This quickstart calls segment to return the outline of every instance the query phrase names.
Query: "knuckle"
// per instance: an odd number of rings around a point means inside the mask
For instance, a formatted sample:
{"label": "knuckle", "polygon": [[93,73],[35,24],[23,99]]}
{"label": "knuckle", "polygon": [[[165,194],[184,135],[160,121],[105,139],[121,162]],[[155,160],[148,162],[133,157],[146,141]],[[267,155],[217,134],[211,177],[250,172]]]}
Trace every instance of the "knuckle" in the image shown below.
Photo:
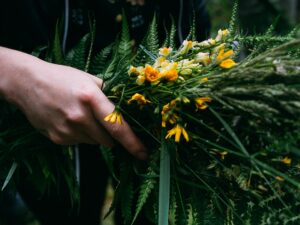
{"label": "knuckle", "polygon": [[85,103],[87,102],[91,102],[94,98],[94,92],[89,89],[82,89],[84,90],[79,90],[78,93],[78,97],[80,101]]}

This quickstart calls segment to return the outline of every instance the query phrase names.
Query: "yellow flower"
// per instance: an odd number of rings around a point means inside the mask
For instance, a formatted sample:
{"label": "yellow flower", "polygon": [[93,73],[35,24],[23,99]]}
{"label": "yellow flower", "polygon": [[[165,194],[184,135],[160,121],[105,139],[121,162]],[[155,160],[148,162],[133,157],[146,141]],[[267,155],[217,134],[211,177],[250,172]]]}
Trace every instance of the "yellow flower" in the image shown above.
{"label": "yellow flower", "polygon": [[136,80],[136,83],[139,85],[145,84],[144,83],[146,79],[144,75],[139,75]]}
{"label": "yellow flower", "polygon": [[175,127],[168,131],[168,132],[165,138],[168,139],[172,137],[173,136],[175,136],[175,142],[177,142],[177,144],[180,140],[182,134],[183,136],[187,143],[188,141],[189,143],[189,138],[188,134],[185,129],[181,126],[177,124]]}
{"label": "yellow flower", "polygon": [[103,120],[108,122],[121,124],[123,123],[122,121],[122,117],[120,112],[115,110],[116,111],[114,111],[110,114],[104,118],[105,119]]}
{"label": "yellow flower", "polygon": [[199,109],[203,110],[207,108],[208,107],[206,103],[206,102],[210,102],[213,100],[209,97],[199,97],[195,99],[195,101],[197,109]]}
{"label": "yellow flower", "polygon": [[142,105],[146,105],[146,104],[151,102],[148,100],[142,95],[138,93],[137,93],[133,95],[129,101],[128,99],[128,104],[130,104],[134,101],[135,101],[139,104]]}
{"label": "yellow flower", "polygon": [[177,70],[173,69],[172,70],[164,71],[166,72],[162,73],[162,78],[163,76],[166,80],[171,81],[176,81],[178,78],[178,74]]}
{"label": "yellow flower", "polygon": [[275,179],[281,182],[285,181],[283,180],[285,179],[280,176],[276,176]]}
{"label": "yellow flower", "polygon": [[183,44],[182,42],[182,47],[179,52],[179,54],[184,54],[188,52],[189,50],[193,48],[194,44],[194,42],[192,41],[184,40]]}
{"label": "yellow flower", "polygon": [[146,65],[145,72],[145,76],[147,81],[152,82],[150,83],[157,82],[161,77],[161,76],[158,70],[157,70],[151,66],[150,65]]}
{"label": "yellow flower", "polygon": [[285,157],[280,161],[284,164],[290,166],[292,161],[292,159],[286,156],[287,157]]}
{"label": "yellow flower", "polygon": [[166,60],[166,58],[162,56],[160,57],[158,57],[155,61],[154,66],[153,64],[154,68],[160,67],[163,63],[168,62],[170,61]]}
{"label": "yellow flower", "polygon": [[143,72],[144,68],[142,67],[138,67],[130,66],[129,70],[128,71],[129,76],[130,75],[134,75],[138,76],[142,74],[143,74]]}
{"label": "yellow flower", "polygon": [[223,61],[222,61],[219,66],[224,69],[229,69],[235,66],[237,64],[231,59],[227,59]]}
{"label": "yellow flower", "polygon": [[174,99],[176,100],[173,100],[169,103],[163,106],[163,108],[161,112],[162,118],[162,127],[166,127],[166,123],[169,122],[171,124],[177,123],[176,122],[178,118],[177,114],[173,113],[172,110],[176,105],[176,101],[178,100]]}
{"label": "yellow flower", "polygon": [[201,63],[205,66],[207,66],[211,61],[210,56],[209,58],[209,53],[205,53],[199,52],[195,57],[195,62]]}
{"label": "yellow flower", "polygon": [[222,30],[220,29],[218,32],[218,34],[215,40],[218,42],[219,41],[220,41],[225,38],[229,35],[229,30],[228,29]]}
{"label": "yellow flower", "polygon": [[226,151],[222,151],[224,152],[219,152],[219,154],[222,160],[224,160],[226,155],[228,155],[228,152]]}
{"label": "yellow flower", "polygon": [[201,79],[200,82],[203,83],[208,82],[208,77],[205,77]]}
{"label": "yellow flower", "polygon": [[212,39],[208,39],[208,40],[203,41],[198,44],[200,47],[208,47],[216,44],[216,40]]}
{"label": "yellow flower", "polygon": [[224,53],[225,45],[222,45],[219,50],[219,52],[217,56],[217,63],[219,63],[219,66],[224,69],[229,69],[236,65],[236,63],[231,59],[228,58],[231,57],[234,53],[234,51],[233,50],[229,50],[225,52]]}
{"label": "yellow flower", "polygon": [[219,62],[223,60],[228,58],[234,54],[234,51],[233,50],[229,50],[225,52],[224,53],[225,48],[224,44],[220,49],[220,50],[217,57],[217,61]]}
{"label": "yellow flower", "polygon": [[165,47],[164,48],[160,48],[159,51],[159,55],[166,57],[172,52],[172,48],[170,46],[169,48]]}

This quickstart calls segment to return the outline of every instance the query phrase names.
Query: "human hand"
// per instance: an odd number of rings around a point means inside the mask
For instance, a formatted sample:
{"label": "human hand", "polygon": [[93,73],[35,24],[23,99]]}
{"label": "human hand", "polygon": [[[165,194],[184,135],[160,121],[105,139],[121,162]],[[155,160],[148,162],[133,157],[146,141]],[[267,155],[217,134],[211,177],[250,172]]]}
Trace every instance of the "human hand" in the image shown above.
{"label": "human hand", "polygon": [[125,121],[122,125],[114,124],[104,121],[104,117],[113,112],[115,107],[107,98],[101,90],[102,84],[102,80],[79,70],[70,67],[48,63],[26,54],[9,50],[5,58],[0,53],[0,66],[4,65],[4,61],[11,62],[4,67],[5,74],[12,73],[8,79],[3,79],[6,83],[3,93],[5,97],[20,107],[32,125],[56,144],[75,144],[79,143],[100,144],[110,147],[114,145],[114,139],[124,146],[131,154],[140,159],[145,159],[147,155],[145,148]]}

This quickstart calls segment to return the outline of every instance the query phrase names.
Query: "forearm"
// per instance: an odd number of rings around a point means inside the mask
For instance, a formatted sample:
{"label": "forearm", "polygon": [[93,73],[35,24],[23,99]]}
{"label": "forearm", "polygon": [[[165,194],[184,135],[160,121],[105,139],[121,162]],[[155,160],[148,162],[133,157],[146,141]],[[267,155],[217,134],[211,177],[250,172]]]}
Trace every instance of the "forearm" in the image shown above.
{"label": "forearm", "polygon": [[[37,65],[40,60],[30,55],[17,51],[10,49],[5,48],[0,46],[0,97],[5,99],[11,102],[18,104],[18,98],[20,98],[18,90],[22,84],[26,83],[26,77],[30,75],[30,68]],[[23,95],[27,93],[22,93]]]}

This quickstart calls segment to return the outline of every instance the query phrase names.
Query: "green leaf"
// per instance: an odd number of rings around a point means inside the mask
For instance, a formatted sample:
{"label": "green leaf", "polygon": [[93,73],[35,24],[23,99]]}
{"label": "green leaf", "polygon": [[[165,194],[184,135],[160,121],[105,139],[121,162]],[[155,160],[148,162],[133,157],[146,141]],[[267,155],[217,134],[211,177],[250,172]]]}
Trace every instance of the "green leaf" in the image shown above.
{"label": "green leaf", "polygon": [[239,7],[238,0],[235,0],[232,12],[231,19],[229,25],[229,32],[232,34],[234,34],[237,26],[238,16],[238,9]]}
{"label": "green leaf", "polygon": [[172,145],[165,140],[165,132],[163,132],[162,137],[162,142],[160,160],[160,167],[159,188],[159,202],[158,221],[158,225],[168,225],[169,210],[170,196],[170,155],[169,151],[175,148],[174,144]]}
{"label": "green leaf", "polygon": [[96,22],[94,18],[93,23],[90,22],[90,38],[91,36],[89,51],[87,57],[85,68],[84,70],[85,72],[89,72],[91,61],[91,60],[93,49],[95,38],[96,26]]}
{"label": "green leaf", "polygon": [[118,47],[118,53],[120,58],[122,58],[126,57],[131,56],[132,52],[131,42],[130,38],[129,29],[126,17],[124,11],[123,14],[122,19],[123,17],[122,24],[122,31],[120,41]]}
{"label": "green leaf", "polygon": [[81,70],[84,70],[87,64],[86,65],[87,59],[87,51],[91,38],[91,34],[86,34],[80,41],[77,45],[68,52],[66,56],[65,63],[70,66]]}
{"label": "green leaf", "polygon": [[100,74],[104,68],[107,62],[107,60],[109,56],[111,53],[113,46],[113,44],[110,44],[104,48],[93,58],[90,69],[90,73],[95,74]]}
{"label": "green leaf", "polygon": [[[127,181],[125,186],[124,184],[122,190],[121,209],[122,216],[124,220],[125,225],[126,224],[129,224],[132,219],[133,198],[134,196],[133,181],[131,180]],[[129,177],[125,178],[128,179],[128,178]]]}
{"label": "green leaf", "polygon": [[146,37],[145,42],[143,44],[146,48],[147,49],[154,54],[157,54],[157,52],[159,48],[159,43],[157,27],[157,22],[156,15],[154,15],[153,19],[149,27],[149,29],[145,37]]}
{"label": "green leaf", "polygon": [[[142,209],[151,193],[155,186],[156,182],[157,181],[153,178],[155,175],[155,173],[152,167],[150,166],[148,167],[148,171],[146,175],[146,176],[150,178],[144,178],[144,180],[141,184],[140,187],[140,191],[139,196],[137,200],[136,206],[136,210],[132,221],[131,225],[135,222]],[[149,164],[151,165],[151,163]]]}
{"label": "green leaf", "polygon": [[116,176],[114,170],[114,156],[112,152],[111,148],[106,147],[104,146],[100,146],[100,151],[107,165],[109,171],[113,178],[117,181],[119,181]]}
{"label": "green leaf", "polygon": [[8,184],[12,177],[18,166],[19,165],[15,162],[14,161],[10,169],[6,178],[2,187],[1,191],[3,191]]}
{"label": "green leaf", "polygon": [[53,62],[57,64],[63,64],[64,60],[61,44],[60,37],[59,22],[57,22],[56,25],[55,34],[53,43],[52,52],[53,58]]}

